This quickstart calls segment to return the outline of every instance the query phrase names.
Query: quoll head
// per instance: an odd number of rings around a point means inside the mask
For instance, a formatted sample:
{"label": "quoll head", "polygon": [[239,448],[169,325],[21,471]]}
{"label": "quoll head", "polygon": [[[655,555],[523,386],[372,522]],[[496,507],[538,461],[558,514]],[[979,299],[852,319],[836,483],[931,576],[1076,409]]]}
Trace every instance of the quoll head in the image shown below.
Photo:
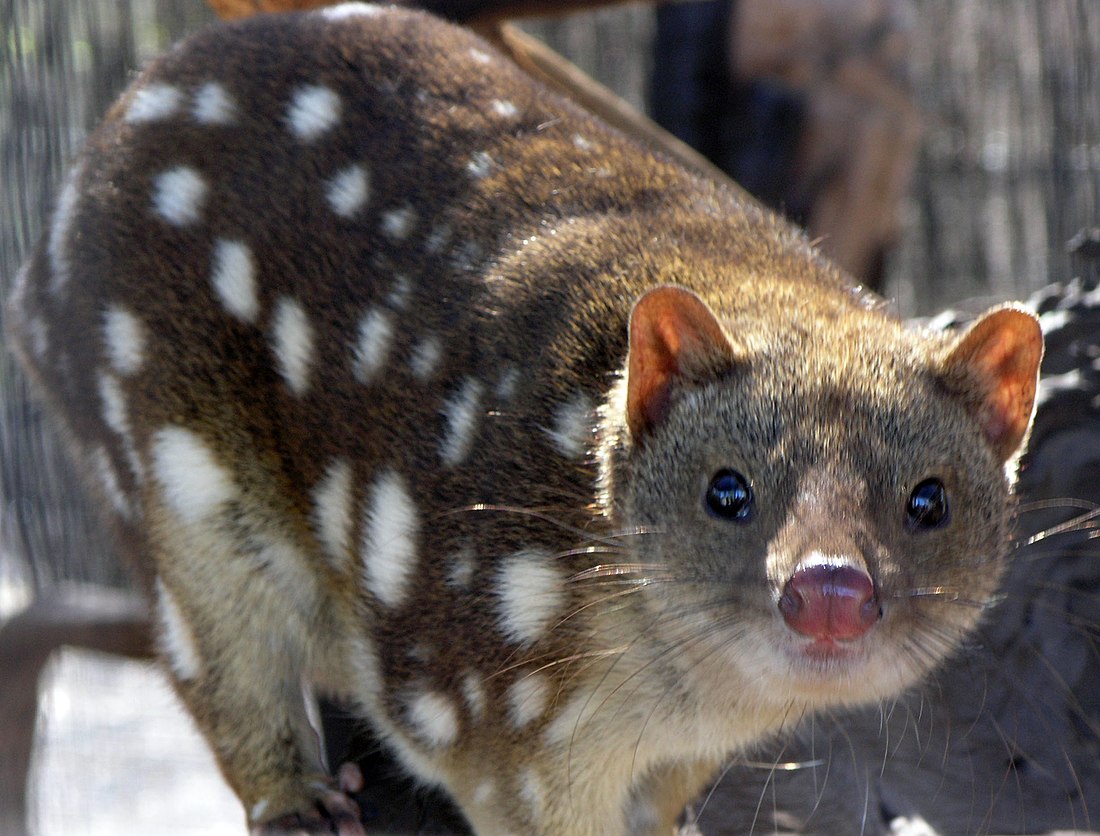
{"label": "quoll head", "polygon": [[796,329],[771,343],[740,331],[737,317],[723,324],[697,296],[668,286],[645,295],[633,310],[625,397],[626,439],[614,455],[617,513],[646,536],[638,537],[639,559],[657,581],[633,603],[646,610],[645,617],[666,627],[669,657],[680,661],[687,675],[725,689],[748,680],[773,700],[844,703],[881,697],[905,688],[951,651],[994,598],[1008,548],[1012,465],[1030,426],[1043,341],[1034,316],[1012,307],[993,310],[958,338],[916,333],[876,315],[852,314],[842,322]]}

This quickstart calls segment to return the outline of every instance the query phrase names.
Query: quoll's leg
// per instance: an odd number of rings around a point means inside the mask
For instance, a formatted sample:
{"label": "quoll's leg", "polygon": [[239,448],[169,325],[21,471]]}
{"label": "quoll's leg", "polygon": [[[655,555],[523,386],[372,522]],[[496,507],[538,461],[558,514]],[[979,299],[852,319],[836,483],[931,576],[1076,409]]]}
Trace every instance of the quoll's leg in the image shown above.
{"label": "quoll's leg", "polygon": [[289,832],[334,832],[340,836],[365,836],[365,831],[360,822],[360,810],[350,796],[362,791],[365,785],[364,777],[356,764],[346,763],[339,768],[336,776],[337,786],[325,793],[317,800],[318,816],[306,818],[298,814],[291,814],[255,827],[254,832],[262,834],[277,834]]}
{"label": "quoll's leg", "polygon": [[311,833],[319,825],[342,836],[359,836],[366,833],[360,822],[360,810],[350,796],[362,791],[365,785],[364,777],[356,764],[346,763],[339,768],[336,776],[337,786],[323,795],[317,802],[321,815],[319,820],[303,821],[299,816],[293,815],[282,821],[271,822],[256,828],[260,832],[278,832],[289,830],[301,829],[304,824]]}
{"label": "quoll's leg", "polygon": [[267,526],[250,526],[239,506],[231,505],[194,523],[162,514],[154,539],[157,565],[156,610],[162,651],[178,690],[211,746],[227,780],[243,802],[249,822],[256,832],[310,831],[348,833],[362,832],[355,803],[325,775],[319,743],[309,724],[302,692],[302,676],[321,614],[320,593],[306,569],[306,555]]}

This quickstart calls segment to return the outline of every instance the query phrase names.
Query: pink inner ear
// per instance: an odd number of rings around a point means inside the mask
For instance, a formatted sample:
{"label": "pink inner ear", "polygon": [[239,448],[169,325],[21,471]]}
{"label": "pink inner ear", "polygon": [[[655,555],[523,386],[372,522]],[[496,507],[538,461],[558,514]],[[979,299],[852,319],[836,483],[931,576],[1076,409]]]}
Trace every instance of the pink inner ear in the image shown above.
{"label": "pink inner ear", "polygon": [[969,370],[981,389],[977,394],[980,402],[977,417],[995,450],[1003,461],[1007,461],[1017,450],[1027,434],[1033,412],[1039,371],[1043,350],[1042,334],[1035,316],[1018,309],[1004,308],[985,315],[965,333],[948,358],[948,367]]}
{"label": "pink inner ear", "polygon": [[631,317],[627,390],[627,424],[635,439],[641,439],[667,416],[673,382],[691,372],[713,366],[722,358],[732,359],[732,348],[720,325],[704,302],[691,292],[677,287],[661,287],[644,294],[636,304]]}

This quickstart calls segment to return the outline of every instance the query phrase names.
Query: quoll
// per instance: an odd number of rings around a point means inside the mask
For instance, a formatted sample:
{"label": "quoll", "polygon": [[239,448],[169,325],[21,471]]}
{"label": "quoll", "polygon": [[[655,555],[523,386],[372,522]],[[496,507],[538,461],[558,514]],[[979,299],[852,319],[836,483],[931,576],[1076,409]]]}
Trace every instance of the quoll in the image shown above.
{"label": "quoll", "polygon": [[847,280],[785,222],[633,141],[533,81],[471,32],[420,13],[354,3],[314,12],[259,17],[202,31],[151,64],[109,112],[68,175],[47,232],[19,277],[12,304],[13,340],[150,587],[165,665],[256,829],[356,827],[354,806],[327,774],[306,716],[311,693],[334,694],[366,720],[415,777],[444,787],[478,833],[670,833],[676,815],[728,756],[822,708],[887,698],[910,686],[955,648],[993,598],[1009,546],[1012,470],[1031,421],[1042,341],[1034,316],[1010,305],[990,311],[959,337],[907,328]]}

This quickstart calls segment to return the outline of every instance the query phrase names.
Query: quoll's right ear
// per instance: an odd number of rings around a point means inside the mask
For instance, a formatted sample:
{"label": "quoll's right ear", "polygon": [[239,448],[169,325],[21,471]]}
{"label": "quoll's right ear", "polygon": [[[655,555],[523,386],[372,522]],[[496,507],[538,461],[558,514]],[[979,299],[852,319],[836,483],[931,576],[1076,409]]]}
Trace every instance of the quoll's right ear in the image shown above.
{"label": "quoll's right ear", "polygon": [[1043,337],[1037,318],[1021,308],[1009,306],[987,312],[960,337],[946,358],[944,365],[948,385],[960,393],[969,405],[994,450],[1003,462],[1011,460],[1027,437],[1034,411],[1039,372],[1043,353]]}
{"label": "quoll's right ear", "polygon": [[736,360],[734,348],[712,312],[700,298],[690,291],[675,286],[663,286],[647,292],[636,303],[630,319],[627,391],[627,423],[634,440],[639,441],[664,420],[669,408],[672,388],[678,382],[700,379],[719,370],[731,367]]}

